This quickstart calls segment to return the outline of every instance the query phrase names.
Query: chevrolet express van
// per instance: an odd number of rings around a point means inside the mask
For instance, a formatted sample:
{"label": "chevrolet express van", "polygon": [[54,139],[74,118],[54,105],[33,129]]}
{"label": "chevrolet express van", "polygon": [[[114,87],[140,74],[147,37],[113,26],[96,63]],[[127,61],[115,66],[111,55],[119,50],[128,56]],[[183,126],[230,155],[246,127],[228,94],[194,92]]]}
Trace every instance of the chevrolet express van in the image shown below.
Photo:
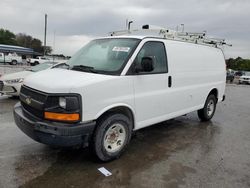
{"label": "chevrolet express van", "polygon": [[221,50],[215,46],[180,40],[174,40],[163,37],[157,37],[124,35],[122,36],[112,36],[93,40],[77,52],[65,65],[65,69],[52,69],[39,72],[26,78],[20,92],[20,102],[14,106],[14,116],[16,124],[23,132],[36,141],[49,145],[66,147],[77,146],[91,146],[99,160],[108,161],[119,157],[129,143],[133,131],[198,110],[198,117],[203,121],[211,120],[215,112],[217,103],[224,100],[226,73],[224,56]]}

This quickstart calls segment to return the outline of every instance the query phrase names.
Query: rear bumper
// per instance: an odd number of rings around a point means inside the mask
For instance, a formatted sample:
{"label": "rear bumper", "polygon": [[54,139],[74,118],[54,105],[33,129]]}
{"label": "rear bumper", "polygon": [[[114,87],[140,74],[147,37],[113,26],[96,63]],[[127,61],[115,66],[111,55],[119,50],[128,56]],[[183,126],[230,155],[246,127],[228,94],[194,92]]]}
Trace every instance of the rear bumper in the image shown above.
{"label": "rear bumper", "polygon": [[21,103],[17,103],[14,108],[14,117],[16,125],[27,135],[36,141],[45,144],[53,146],[67,147],[78,146],[88,146],[90,139],[95,127],[96,123],[94,122],[72,124],[52,123],[46,122],[41,120],[37,120],[31,117],[27,117],[24,113],[24,111],[20,104]]}

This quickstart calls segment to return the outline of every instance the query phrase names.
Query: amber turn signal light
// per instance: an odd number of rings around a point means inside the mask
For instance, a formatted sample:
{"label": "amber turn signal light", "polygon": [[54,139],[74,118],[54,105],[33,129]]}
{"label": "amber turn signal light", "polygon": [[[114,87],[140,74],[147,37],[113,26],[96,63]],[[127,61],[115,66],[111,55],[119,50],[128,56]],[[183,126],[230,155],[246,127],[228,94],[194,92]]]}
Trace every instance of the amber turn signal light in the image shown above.
{"label": "amber turn signal light", "polygon": [[46,119],[60,121],[78,121],[80,119],[80,115],[77,113],[68,114],[62,113],[46,112],[44,112],[44,116]]}

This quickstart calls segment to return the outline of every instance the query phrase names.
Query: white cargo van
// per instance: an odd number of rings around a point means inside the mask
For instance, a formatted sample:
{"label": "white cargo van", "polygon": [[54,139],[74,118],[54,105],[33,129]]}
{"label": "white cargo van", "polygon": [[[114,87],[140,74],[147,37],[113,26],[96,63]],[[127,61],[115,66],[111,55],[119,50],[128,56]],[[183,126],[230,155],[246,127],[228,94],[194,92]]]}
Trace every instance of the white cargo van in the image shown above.
{"label": "white cargo van", "polygon": [[128,33],[124,35],[101,38],[91,41],[73,56],[66,65],[66,69],[51,69],[34,74],[25,79],[20,95],[20,102],[14,106],[14,115],[17,126],[30,137],[39,142],[50,145],[67,147],[79,145],[86,146],[90,144],[98,158],[103,161],[108,161],[119,157],[129,142],[133,131],[197,110],[199,118],[203,121],[208,121],[213,117],[217,103],[223,101],[225,97],[224,93],[225,89],[226,75],[225,62],[222,50],[216,47],[218,43],[205,39],[189,40],[179,37],[174,38],[167,35],[151,36],[134,36]]}

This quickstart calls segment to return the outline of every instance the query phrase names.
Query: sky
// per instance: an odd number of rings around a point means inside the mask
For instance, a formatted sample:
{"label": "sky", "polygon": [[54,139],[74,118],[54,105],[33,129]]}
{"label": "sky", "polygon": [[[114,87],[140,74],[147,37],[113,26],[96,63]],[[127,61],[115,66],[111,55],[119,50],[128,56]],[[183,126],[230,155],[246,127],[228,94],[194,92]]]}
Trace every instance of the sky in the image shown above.
{"label": "sky", "polygon": [[73,0],[0,0],[0,28],[7,29],[15,33],[25,33],[43,41],[44,35],[44,14],[48,15],[47,45],[51,45],[55,53],[62,54],[71,56],[80,48],[93,38],[104,36],[108,36],[109,31],[122,30],[126,28],[126,19],[133,20],[132,29],[141,28],[142,25],[149,24],[155,25],[171,29],[176,29],[177,25],[184,24],[185,31],[198,32],[207,31],[207,35],[212,37],[225,38],[227,42],[233,45],[232,47],[224,47],[224,50],[226,58],[239,56],[245,58],[250,58],[250,0],[153,0]]}

